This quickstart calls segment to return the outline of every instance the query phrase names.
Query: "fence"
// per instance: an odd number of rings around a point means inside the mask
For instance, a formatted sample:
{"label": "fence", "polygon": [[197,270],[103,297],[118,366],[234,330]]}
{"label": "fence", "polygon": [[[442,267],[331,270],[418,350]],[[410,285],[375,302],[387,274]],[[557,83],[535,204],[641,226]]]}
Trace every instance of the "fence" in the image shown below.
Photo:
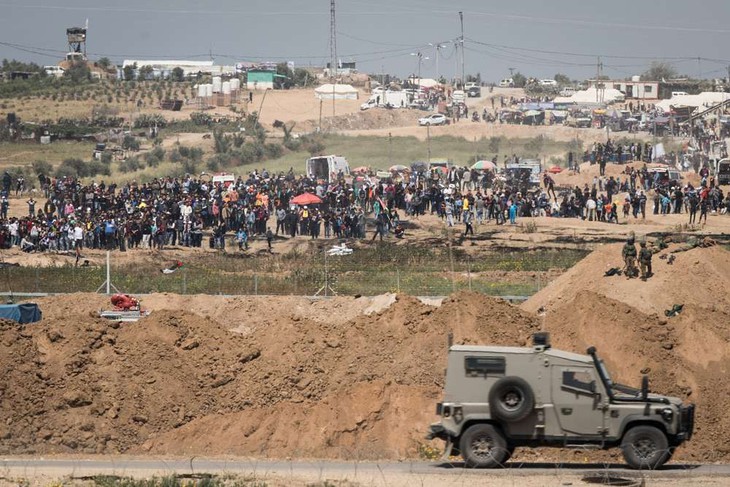
{"label": "fence", "polygon": [[[493,252],[474,259],[457,252],[398,253],[370,251],[358,251],[358,255],[330,256],[324,251],[309,255],[271,257],[267,259],[252,259],[240,254],[208,254],[198,262],[187,263],[173,274],[163,274],[160,270],[166,263],[117,264],[112,253],[110,269],[111,284],[120,291],[135,294],[162,292],[186,294],[263,295],[373,295],[392,292],[423,296],[441,296],[464,290],[470,290],[491,295],[530,296],[546,284],[546,272],[552,269],[566,269],[584,256],[584,251]],[[106,280],[106,266],[77,267],[68,265],[59,267],[4,267],[0,272],[0,293],[45,293],[98,292]]]}

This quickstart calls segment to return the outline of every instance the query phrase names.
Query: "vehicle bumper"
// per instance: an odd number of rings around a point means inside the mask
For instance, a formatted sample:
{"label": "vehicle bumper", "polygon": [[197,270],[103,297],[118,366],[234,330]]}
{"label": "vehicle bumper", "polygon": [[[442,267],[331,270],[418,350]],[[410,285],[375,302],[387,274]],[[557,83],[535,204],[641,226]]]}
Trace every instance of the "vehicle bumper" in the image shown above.
{"label": "vehicle bumper", "polygon": [[425,438],[428,440],[436,439],[437,438],[446,441],[451,437],[445,427],[440,423],[434,423],[430,425],[429,430]]}
{"label": "vehicle bumper", "polygon": [[690,404],[686,406],[681,406],[680,411],[680,431],[676,438],[681,441],[686,441],[690,440],[693,434],[695,415],[695,404]]}

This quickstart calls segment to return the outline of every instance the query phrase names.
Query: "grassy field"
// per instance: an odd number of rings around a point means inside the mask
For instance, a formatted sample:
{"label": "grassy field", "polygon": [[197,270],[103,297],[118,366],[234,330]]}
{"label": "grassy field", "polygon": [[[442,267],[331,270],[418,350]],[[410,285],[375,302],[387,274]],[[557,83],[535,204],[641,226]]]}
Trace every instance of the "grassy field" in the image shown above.
{"label": "grassy field", "polygon": [[[352,167],[365,166],[385,170],[394,164],[410,165],[413,161],[425,161],[428,157],[428,144],[413,137],[395,137],[324,135],[321,139],[324,146],[322,153],[344,155]],[[431,144],[432,160],[447,159],[458,165],[468,164],[477,155],[491,159],[496,154],[501,162],[505,154],[516,154],[522,157],[541,157],[547,161],[549,155],[557,154],[563,156],[571,148],[572,144],[537,138],[517,139],[495,138],[484,138],[473,141],[451,136],[432,137]],[[56,166],[65,159],[74,157],[89,161],[93,148],[93,143],[71,142],[60,141],[46,146],[30,143],[0,143],[0,167],[26,166],[37,160],[45,160]],[[309,153],[305,151],[287,151],[281,158],[224,169],[235,174],[246,174],[254,169],[267,168],[270,172],[287,171],[292,167],[295,173],[302,173]],[[112,176],[105,178],[122,182],[132,179],[144,181],[160,176],[185,174],[182,167],[167,161],[154,168],[148,168],[128,173],[119,172],[118,163],[112,163]],[[198,164],[196,172],[209,171],[205,163],[205,159],[212,154],[206,154],[203,163]],[[278,143],[279,138],[270,140]]]}
{"label": "grassy field", "polygon": [[[445,249],[415,245],[406,247],[385,244],[374,248],[363,248],[346,258],[325,258],[324,252],[312,254],[290,253],[259,259],[230,248],[229,252],[212,254],[202,259],[192,259],[179,271],[170,275],[161,274],[157,263],[112,266],[112,282],[120,291],[132,293],[170,292],[184,294],[216,294],[313,295],[327,283],[332,291],[345,295],[375,295],[387,292],[401,292],[413,295],[446,295],[458,290],[468,289],[491,295],[531,295],[546,283],[545,271],[569,269],[588,252],[575,250],[549,250],[488,252],[474,258],[457,249],[453,250],[453,262]],[[0,292],[95,292],[105,279],[105,270],[101,267],[76,268],[70,265],[59,267],[7,267],[0,271]],[[496,274],[492,271],[522,271],[534,276]]]}
{"label": "grassy field", "polygon": [[[565,156],[570,149],[570,144],[546,139],[533,138],[511,139],[498,137],[467,140],[461,137],[441,136],[431,138],[431,160],[447,159],[458,165],[465,165],[473,161],[476,155],[490,159],[497,154],[501,163],[505,155],[516,154],[525,158],[541,158],[546,159],[554,155]],[[429,149],[427,142],[421,141],[414,137],[393,137],[325,135],[323,139],[325,147],[325,153],[343,155],[348,159],[351,167],[365,166],[385,170],[395,164],[409,165],[415,161],[427,161]],[[310,156],[305,152],[290,152],[280,159],[266,163],[269,170],[286,170],[290,167],[303,169],[305,160]]]}
{"label": "grassy field", "polygon": [[43,145],[32,142],[13,143],[7,142],[0,143],[0,169],[11,167],[28,165],[37,160],[43,160],[55,165],[60,164],[64,159],[73,158],[78,158],[90,160],[95,144],[91,142],[59,141],[47,145]]}

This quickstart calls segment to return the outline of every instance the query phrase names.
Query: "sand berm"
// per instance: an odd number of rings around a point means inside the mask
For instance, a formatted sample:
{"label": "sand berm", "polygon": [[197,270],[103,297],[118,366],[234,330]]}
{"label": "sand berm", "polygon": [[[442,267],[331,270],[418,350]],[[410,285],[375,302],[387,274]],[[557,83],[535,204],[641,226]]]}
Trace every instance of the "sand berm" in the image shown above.
{"label": "sand berm", "polygon": [[[448,333],[453,333],[454,343],[528,345],[532,332],[550,330],[554,346],[583,353],[588,345],[596,345],[617,381],[638,385],[641,373],[649,373],[655,391],[679,396],[698,403],[696,436],[674,456],[685,461],[727,461],[730,457],[730,422],[728,370],[730,363],[730,309],[726,293],[730,286],[730,253],[718,247],[681,252],[672,266],[655,256],[655,277],[646,282],[602,275],[606,267],[620,264],[620,246],[608,245],[598,249],[518,308],[501,300],[467,292],[447,297],[439,306],[403,295],[316,300],[300,297],[220,297],[159,294],[146,297],[142,303],[154,312],[138,323],[111,323],[96,317],[108,300],[102,295],[74,294],[39,299],[45,318],[39,323],[23,326],[8,322],[0,322],[0,454],[98,453],[148,453],[168,455],[239,455],[280,458],[392,459],[417,458],[443,386]],[[682,314],[668,319],[662,311],[676,303],[685,305]],[[544,453],[518,450],[516,459],[540,459]]]}

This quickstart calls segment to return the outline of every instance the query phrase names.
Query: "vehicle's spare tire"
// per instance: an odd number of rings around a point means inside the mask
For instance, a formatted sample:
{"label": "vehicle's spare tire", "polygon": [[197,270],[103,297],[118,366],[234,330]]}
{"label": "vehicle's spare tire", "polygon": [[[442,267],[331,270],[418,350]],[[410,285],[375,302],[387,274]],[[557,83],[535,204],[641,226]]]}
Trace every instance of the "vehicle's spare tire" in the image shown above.
{"label": "vehicle's spare tire", "polygon": [[534,410],[534,394],[528,383],[524,379],[517,377],[505,377],[500,379],[494,384],[489,392],[488,398],[491,415],[495,418],[510,422],[517,422],[527,417]]}

